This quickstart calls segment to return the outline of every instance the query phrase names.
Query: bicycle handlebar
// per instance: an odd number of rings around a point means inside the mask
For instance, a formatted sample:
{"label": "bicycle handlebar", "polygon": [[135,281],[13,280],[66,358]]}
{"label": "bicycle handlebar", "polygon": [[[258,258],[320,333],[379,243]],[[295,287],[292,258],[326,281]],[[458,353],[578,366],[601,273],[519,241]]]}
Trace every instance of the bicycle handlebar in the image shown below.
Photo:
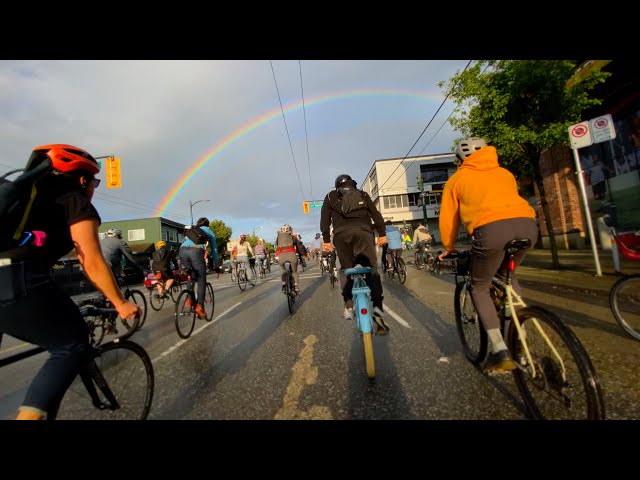
{"label": "bicycle handlebar", "polygon": [[[89,304],[78,308],[82,317],[90,316],[119,314],[115,308],[102,308]],[[125,340],[132,336],[133,334],[138,328],[140,321],[140,314],[138,314],[133,318],[133,322],[131,326],[124,334],[117,337],[110,341],[109,343],[117,343],[123,340]]]}

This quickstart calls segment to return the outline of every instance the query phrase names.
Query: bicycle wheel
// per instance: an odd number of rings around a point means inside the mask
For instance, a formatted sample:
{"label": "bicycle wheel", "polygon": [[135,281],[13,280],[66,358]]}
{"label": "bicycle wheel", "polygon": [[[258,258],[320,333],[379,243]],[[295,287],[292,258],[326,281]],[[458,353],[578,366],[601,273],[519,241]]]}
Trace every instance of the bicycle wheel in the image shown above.
{"label": "bicycle wheel", "polygon": [[365,360],[367,375],[370,379],[375,379],[375,369],[373,349],[372,340],[372,336],[371,332],[368,333],[363,333],[362,338],[363,336],[364,350]]}
{"label": "bicycle wheel", "polygon": [[257,275],[256,271],[254,267],[251,267],[251,271],[252,277],[250,281],[249,279],[249,284],[250,282],[252,286],[255,286],[257,283]]}
{"label": "bicycle wheel", "polygon": [[433,272],[435,268],[435,262],[436,258],[434,254],[430,252],[427,255],[426,265],[429,272]]}
{"label": "bicycle wheel", "polygon": [[242,292],[246,289],[248,281],[246,277],[246,274],[244,270],[239,270],[237,277],[237,282],[239,287]]}
{"label": "bicycle wheel", "polygon": [[415,253],[415,263],[416,267],[418,270],[422,269],[422,261],[421,256],[419,251]]}
{"label": "bicycle wheel", "polygon": [[636,274],[620,278],[613,286],[609,295],[609,304],[615,319],[625,331],[635,339],[640,340],[640,275]]}
{"label": "bicycle wheel", "polygon": [[396,264],[395,260],[391,260],[390,262],[389,260],[389,265],[386,272],[388,276],[391,280],[393,280],[395,273],[396,268]]}
{"label": "bicycle wheel", "polygon": [[97,316],[85,316],[85,321],[89,327],[89,331],[92,341],[92,345],[97,346],[101,343],[104,338],[105,334],[105,327],[104,322],[107,320],[103,317],[99,315]]}
{"label": "bicycle wheel", "polygon": [[195,309],[196,302],[194,293],[190,290],[183,290],[179,296],[175,308],[175,324],[178,335],[182,338],[188,338],[194,329],[196,316]]}
{"label": "bicycle wheel", "polygon": [[406,275],[406,266],[402,258],[398,258],[397,261],[397,267],[396,265],[399,280],[401,284],[404,284],[406,280],[407,276]]}
{"label": "bicycle wheel", "polygon": [[161,309],[164,304],[165,300],[164,296],[160,297],[156,288],[154,288],[149,290],[149,302],[153,310],[158,311]]}
{"label": "bicycle wheel", "polygon": [[336,272],[333,271],[329,273],[331,286],[333,289],[335,286],[336,280],[337,280],[336,276]]}
{"label": "bicycle wheel", "polygon": [[[77,377],[67,391],[58,408],[49,415],[50,420],[146,420],[151,407],[154,390],[154,373],[152,363],[146,351],[136,343],[125,340],[117,343],[109,343],[96,350],[87,370]],[[114,399],[117,404],[114,408]]]}
{"label": "bicycle wheel", "polygon": [[292,282],[291,275],[292,274],[288,273],[285,280],[285,292],[286,294],[288,307],[290,314],[293,314],[293,305],[295,300],[294,297],[294,293],[291,286]]}
{"label": "bicycle wheel", "polygon": [[204,307],[206,314],[205,321],[210,322],[213,318],[214,309],[215,305],[215,301],[214,292],[211,284],[207,281],[205,292],[205,296]]}
{"label": "bicycle wheel", "polygon": [[472,364],[477,365],[485,358],[487,350],[488,341],[486,332],[478,316],[467,288],[467,282],[461,282],[456,285],[454,296],[454,308],[457,331],[465,356]]}
{"label": "bicycle wheel", "polygon": [[177,281],[171,286],[170,291],[170,295],[175,305],[175,303],[177,303],[178,296],[179,296],[182,290],[182,285]]}
{"label": "bicycle wheel", "polygon": [[[604,402],[595,370],[587,353],[577,337],[559,318],[552,313],[539,307],[526,307],[517,312],[535,368],[536,374],[534,378],[528,361],[520,342],[514,321],[509,328],[507,344],[518,366],[513,372],[517,386],[532,416],[537,419],[555,419],[600,420],[605,418]],[[562,359],[561,363],[535,325],[535,319]],[[565,379],[562,374],[562,364],[565,369]]]}
{"label": "bicycle wheel", "polygon": [[[147,313],[147,305],[146,300],[144,294],[140,291],[136,289],[131,289],[126,292],[124,296],[126,300],[130,301],[136,304],[140,307],[142,312],[140,318],[139,324],[137,328],[139,329],[143,326],[146,319]],[[124,319],[120,319],[127,330],[131,330],[131,321]]]}
{"label": "bicycle wheel", "polygon": [[231,282],[234,283],[237,281],[237,273],[234,267],[232,265],[231,272]]}

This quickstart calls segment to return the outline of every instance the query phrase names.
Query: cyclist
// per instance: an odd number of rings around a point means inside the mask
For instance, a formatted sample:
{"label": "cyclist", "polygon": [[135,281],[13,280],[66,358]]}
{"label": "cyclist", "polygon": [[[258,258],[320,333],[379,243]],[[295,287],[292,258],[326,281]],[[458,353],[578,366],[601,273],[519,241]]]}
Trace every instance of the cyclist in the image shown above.
{"label": "cyclist", "polygon": [[249,260],[250,257],[253,257],[254,253],[250,244],[247,240],[247,234],[240,234],[240,241],[237,247],[237,255],[236,259],[238,263],[244,260],[245,264],[245,272],[247,280],[251,281],[253,279],[253,275]]}
{"label": "cyclist", "polygon": [[[27,172],[45,161],[51,161],[52,171],[38,183],[38,191],[25,226],[26,230],[39,230],[48,233],[43,246],[26,246],[1,254],[1,258],[10,258],[13,264],[23,263],[26,294],[16,296],[14,301],[0,304],[0,331],[26,342],[44,347],[51,353],[31,383],[17,415],[18,420],[44,419],[47,413],[61,401],[67,389],[88,359],[89,345],[89,330],[75,303],[52,279],[49,272],[57,260],[74,248],[86,276],[110,301],[123,319],[130,319],[141,312],[137,305],[124,299],[109,266],[103,257],[98,239],[98,229],[101,219],[91,202],[95,189],[101,181],[94,176],[101,171],[98,163],[89,153],[77,147],[61,144],[35,147],[26,166]],[[0,273],[0,287],[6,295],[12,286],[5,284],[5,276]]]}
{"label": "cyclist", "polygon": [[[506,346],[500,330],[500,322],[490,294],[491,279],[498,272],[499,277],[504,278],[508,267],[504,257],[504,247],[510,240],[528,238],[533,244],[537,238],[538,231],[535,220],[535,212],[526,200],[519,195],[515,178],[508,170],[499,166],[496,148],[488,145],[483,138],[471,137],[460,142],[455,149],[455,155],[462,163],[458,170],[446,183],[443,191],[439,222],[439,226],[445,251],[439,257],[440,261],[456,249],[454,245],[461,220],[473,240],[471,251],[471,295],[475,307],[491,342],[492,348],[483,370],[502,372],[516,368]],[[514,257],[517,266],[521,263],[526,252],[522,249]],[[513,276],[513,288],[520,295],[520,289],[517,279]]]}
{"label": "cyclist", "polygon": [[[158,281],[156,285],[159,297],[165,296],[166,292],[170,289],[174,282],[173,273],[170,264],[175,261],[172,257],[173,251],[167,249],[165,241],[161,240],[155,243],[156,249],[152,255],[152,269]],[[160,281],[160,280],[164,280],[164,289]]]}
{"label": "cyclist", "polygon": [[301,234],[297,233],[293,233],[293,236],[297,239],[299,246],[298,252],[299,258],[299,264],[304,268],[306,268],[306,260],[308,252],[306,247],[302,241],[301,236]]}
{"label": "cyclist", "polygon": [[116,277],[124,277],[124,270],[122,264],[122,260],[123,256],[131,262],[134,266],[138,267],[137,263],[127,242],[122,239],[122,231],[117,228],[110,228],[105,233],[105,237],[100,240],[100,244],[103,256],[111,266],[113,272]]}
{"label": "cyclist", "polygon": [[298,255],[301,255],[302,249],[297,237],[293,234],[291,225],[284,224],[278,233],[275,242],[276,253],[281,272],[282,290],[285,293],[285,281],[286,277],[285,262],[289,261],[291,265],[294,282],[294,290],[297,295],[300,295],[299,280],[299,276],[297,271],[298,263]]}
{"label": "cyclist", "polygon": [[264,266],[266,271],[266,266],[267,253],[268,251],[264,243],[263,239],[258,239],[257,245],[255,246],[254,251],[255,256],[256,260],[256,265],[259,269],[260,265]]}
{"label": "cyclist", "polygon": [[[180,247],[179,254],[182,269],[191,269],[192,280],[197,281],[197,303],[195,311],[199,318],[206,318],[206,313],[204,307],[207,267],[205,261],[205,254],[207,243],[203,244],[196,244],[186,236]],[[210,227],[210,223],[207,217],[200,217],[196,223],[208,236],[211,247],[214,264],[217,265],[219,261],[218,253],[216,245],[216,238]]]}
{"label": "cyclist", "polygon": [[393,265],[392,262],[391,256],[399,252],[401,255],[402,249],[402,236],[398,227],[393,225],[391,221],[387,220],[385,223],[385,235],[387,239],[387,243],[382,246],[382,260],[383,272],[384,272]]}
{"label": "cyclist", "polygon": [[415,249],[416,245],[419,250],[419,255],[423,264],[425,263],[425,250],[429,245],[433,239],[429,232],[428,228],[421,224],[415,229],[412,243]]}
{"label": "cyclist", "polygon": [[380,276],[377,270],[377,257],[372,226],[373,222],[378,233],[378,245],[381,246],[387,243],[384,220],[367,193],[356,188],[357,183],[347,174],[340,174],[335,181],[335,189],[326,195],[322,205],[320,228],[323,239],[323,250],[332,251],[330,226],[333,226],[333,242],[341,265],[340,276],[343,298],[345,302],[343,315],[345,319],[354,319],[352,295],[353,280],[345,277],[344,270],[353,267],[357,263],[372,268],[372,274],[366,275],[366,280],[371,292],[374,309],[372,316],[376,325],[376,334],[381,335],[388,333],[389,329],[383,318],[383,290]]}

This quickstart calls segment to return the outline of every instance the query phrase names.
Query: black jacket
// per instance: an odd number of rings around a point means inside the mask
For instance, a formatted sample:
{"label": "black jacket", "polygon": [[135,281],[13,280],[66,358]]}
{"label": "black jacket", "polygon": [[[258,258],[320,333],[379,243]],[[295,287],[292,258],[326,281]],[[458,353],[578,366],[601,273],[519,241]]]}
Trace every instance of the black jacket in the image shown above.
{"label": "black jacket", "polygon": [[337,206],[339,193],[335,190],[331,190],[325,197],[321,211],[320,228],[322,234],[323,242],[328,244],[331,240],[330,227],[332,223],[334,236],[342,231],[355,227],[362,227],[372,232],[374,226],[377,231],[379,236],[385,236],[385,227],[384,220],[381,214],[374,205],[371,199],[367,193],[361,190],[367,204],[367,214],[361,217],[353,218],[347,218],[340,213]]}

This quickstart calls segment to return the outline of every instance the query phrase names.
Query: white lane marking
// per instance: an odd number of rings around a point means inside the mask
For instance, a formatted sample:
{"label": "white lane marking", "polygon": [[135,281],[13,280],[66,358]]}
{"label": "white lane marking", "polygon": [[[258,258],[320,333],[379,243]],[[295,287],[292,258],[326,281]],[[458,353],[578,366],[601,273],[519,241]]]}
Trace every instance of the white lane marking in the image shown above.
{"label": "white lane marking", "polygon": [[[301,274],[299,271],[299,278],[304,279],[311,278],[315,278],[323,276],[320,274],[315,274],[311,275],[307,274]],[[281,278],[278,278],[274,279],[266,280],[266,282],[280,282],[281,280]]]}
{"label": "white lane marking", "polygon": [[166,356],[179,347],[198,334],[207,327],[217,322],[218,320],[243,303],[244,302],[239,302],[232,306],[220,314],[214,319],[210,322],[207,323],[200,328],[194,331],[190,337],[186,339],[182,339],[162,353],[159,356],[152,360],[152,364],[156,362],[160,359]]}
{"label": "white lane marking", "polygon": [[411,328],[411,326],[403,319],[396,313],[391,310],[388,306],[383,304],[383,306],[385,313],[390,313],[388,314],[392,317],[399,323],[403,326],[407,328]]}

